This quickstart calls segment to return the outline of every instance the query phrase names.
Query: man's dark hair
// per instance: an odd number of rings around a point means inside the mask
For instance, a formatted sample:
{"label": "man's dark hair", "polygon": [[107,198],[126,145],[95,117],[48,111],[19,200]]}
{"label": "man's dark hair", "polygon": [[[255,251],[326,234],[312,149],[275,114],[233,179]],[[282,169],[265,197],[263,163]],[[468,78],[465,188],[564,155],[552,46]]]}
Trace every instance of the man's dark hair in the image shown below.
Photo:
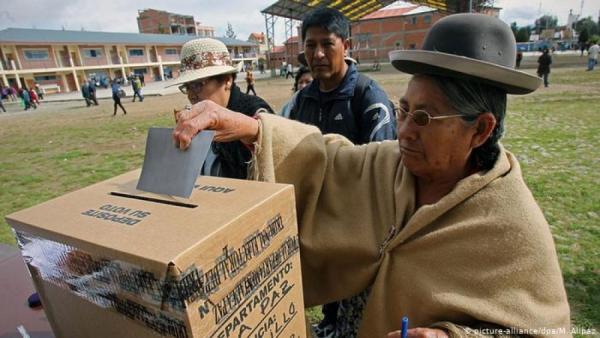
{"label": "man's dark hair", "polygon": [[319,27],[324,29],[331,33],[333,33],[343,40],[347,39],[349,35],[349,23],[346,17],[342,13],[335,9],[326,7],[320,7],[306,14],[303,20],[302,27],[302,41],[304,42],[307,30],[312,27]]}
{"label": "man's dark hair", "polygon": [[483,170],[488,170],[493,167],[500,153],[499,141],[503,135],[504,131],[504,119],[506,111],[507,99],[506,91],[492,85],[473,80],[459,79],[449,77],[431,76],[448,99],[450,104],[458,113],[462,115],[463,120],[470,122],[474,121],[479,115],[485,112],[489,112],[493,114],[496,120],[496,126],[486,141],[480,146],[474,149],[471,160]]}

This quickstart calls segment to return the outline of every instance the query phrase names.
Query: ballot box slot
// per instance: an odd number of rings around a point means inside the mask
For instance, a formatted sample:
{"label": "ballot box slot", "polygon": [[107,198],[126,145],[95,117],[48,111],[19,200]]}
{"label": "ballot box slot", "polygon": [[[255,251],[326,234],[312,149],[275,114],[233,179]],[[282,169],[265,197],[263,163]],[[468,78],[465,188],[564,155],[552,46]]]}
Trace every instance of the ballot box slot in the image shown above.
{"label": "ballot box slot", "polygon": [[171,201],[145,196],[134,195],[118,192],[110,192],[110,195],[115,196],[126,198],[142,200],[150,202],[163,204],[187,208],[196,208],[198,205],[183,202],[175,201]]}

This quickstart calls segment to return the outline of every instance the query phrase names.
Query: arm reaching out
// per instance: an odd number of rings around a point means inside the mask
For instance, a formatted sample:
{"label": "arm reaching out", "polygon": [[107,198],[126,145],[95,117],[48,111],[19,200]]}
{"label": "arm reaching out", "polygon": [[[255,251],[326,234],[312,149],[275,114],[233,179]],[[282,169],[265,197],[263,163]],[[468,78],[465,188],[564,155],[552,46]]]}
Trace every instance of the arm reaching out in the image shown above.
{"label": "arm reaching out", "polygon": [[173,133],[173,139],[176,146],[186,150],[189,146],[193,137],[201,131],[206,129],[215,131],[215,136],[214,140],[218,142],[227,142],[236,140],[240,140],[244,143],[249,144],[256,142],[259,129],[259,124],[258,120],[240,113],[234,112],[215,103],[209,100],[205,100],[195,104],[189,109],[183,110],[177,113],[177,125]]}

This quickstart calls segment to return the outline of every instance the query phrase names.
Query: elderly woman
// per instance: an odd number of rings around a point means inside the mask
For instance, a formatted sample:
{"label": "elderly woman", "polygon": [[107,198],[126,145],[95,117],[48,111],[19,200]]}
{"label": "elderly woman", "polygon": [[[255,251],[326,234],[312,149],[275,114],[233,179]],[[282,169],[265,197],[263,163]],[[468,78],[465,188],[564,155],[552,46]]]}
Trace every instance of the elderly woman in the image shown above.
{"label": "elderly woman", "polygon": [[539,78],[514,70],[515,40],[508,26],[495,18],[474,14],[457,14],[438,21],[428,33],[422,49],[390,52],[391,63],[399,70],[413,74],[398,110],[398,140],[355,146],[342,136],[321,134],[316,128],[265,114],[253,118],[227,110],[210,102],[202,102],[183,112],[174,134],[176,144],[185,149],[195,134],[204,129],[215,129],[217,140],[226,141],[236,139],[254,147],[254,178],[261,180],[295,184],[300,232],[304,294],[307,307],[351,296],[371,285],[371,291],[360,322],[358,337],[397,336],[403,315],[410,319],[409,336],[463,336],[490,333],[545,335],[550,333],[569,334],[569,308],[552,236],[546,221],[524,181],[517,159],[498,143],[503,133],[507,93],[522,94],[534,91],[540,84]]}
{"label": "elderly woman", "polygon": [[[182,93],[186,95],[192,105],[205,100],[208,100],[220,106],[246,115],[253,116],[259,113],[274,113],[271,108],[261,97],[244,94],[235,83],[236,76],[239,71],[239,67],[233,67],[229,53],[224,43],[216,39],[204,38],[189,41],[183,45],[181,53],[181,64],[182,74],[172,86],[178,85]],[[251,158],[251,152],[238,141],[228,142],[229,143],[214,144],[204,163],[201,174],[205,175],[244,179],[248,176],[248,168],[247,164]]]}

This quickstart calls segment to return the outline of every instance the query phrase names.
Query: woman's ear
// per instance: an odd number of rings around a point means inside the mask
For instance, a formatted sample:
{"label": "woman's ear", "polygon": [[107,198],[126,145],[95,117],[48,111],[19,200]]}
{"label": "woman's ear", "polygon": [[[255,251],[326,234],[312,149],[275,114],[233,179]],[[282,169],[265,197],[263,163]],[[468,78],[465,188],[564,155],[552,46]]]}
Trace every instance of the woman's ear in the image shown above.
{"label": "woman's ear", "polygon": [[227,91],[231,90],[233,82],[233,77],[232,76],[228,77],[228,78],[225,83],[225,88]]}
{"label": "woman's ear", "polygon": [[479,115],[475,121],[476,133],[472,136],[471,146],[473,149],[478,147],[485,143],[486,141],[491,135],[496,125],[496,119],[494,115],[490,112],[486,112]]}

